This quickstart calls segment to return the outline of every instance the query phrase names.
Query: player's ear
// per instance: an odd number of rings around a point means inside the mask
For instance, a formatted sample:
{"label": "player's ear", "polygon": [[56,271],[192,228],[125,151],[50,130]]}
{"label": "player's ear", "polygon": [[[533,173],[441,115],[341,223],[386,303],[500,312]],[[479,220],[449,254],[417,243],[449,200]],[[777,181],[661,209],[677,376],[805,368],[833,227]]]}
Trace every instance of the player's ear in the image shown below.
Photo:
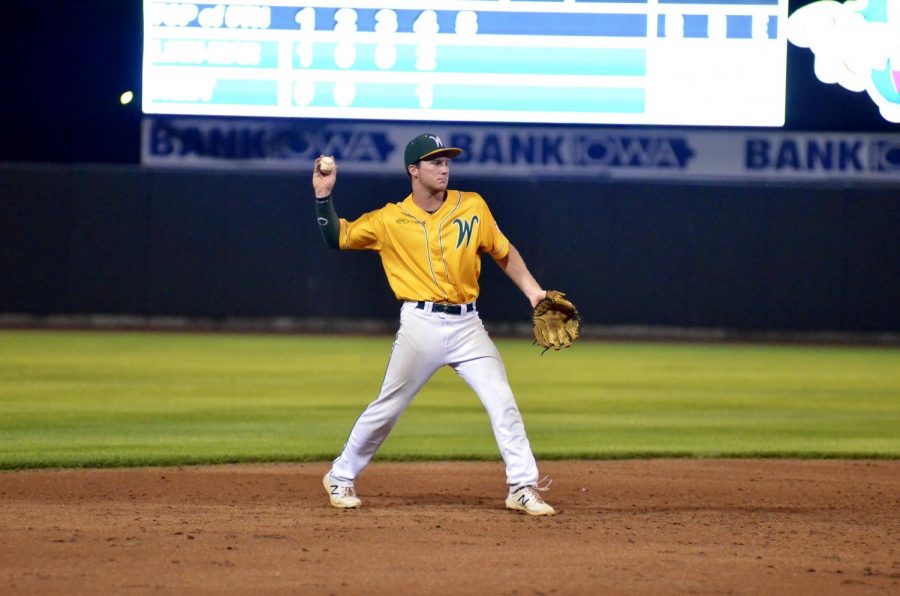
{"label": "player's ear", "polygon": [[414,163],[407,166],[407,172],[409,177],[412,178],[414,174],[418,172],[418,163]]}

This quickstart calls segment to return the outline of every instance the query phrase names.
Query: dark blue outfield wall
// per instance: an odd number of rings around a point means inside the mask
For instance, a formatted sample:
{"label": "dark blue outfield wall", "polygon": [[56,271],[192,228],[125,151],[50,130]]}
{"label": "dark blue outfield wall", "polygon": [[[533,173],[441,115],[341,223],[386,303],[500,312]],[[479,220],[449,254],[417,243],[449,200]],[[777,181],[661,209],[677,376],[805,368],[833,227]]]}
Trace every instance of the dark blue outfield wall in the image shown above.
{"label": "dark blue outfield wall", "polygon": [[[566,290],[582,309],[587,324],[666,326],[744,330],[900,332],[900,187],[751,186],[527,180],[481,180],[456,178],[452,186],[483,193],[500,224],[544,287]],[[397,307],[375,253],[330,251],[321,241],[314,215],[309,175],[153,171],[129,166],[51,166],[4,164],[0,174],[0,313],[221,317],[340,317],[366,319],[396,319]],[[409,187],[405,175],[384,178],[341,176],[336,193],[337,212],[348,219],[405,196]],[[479,307],[487,321],[527,322],[530,309],[525,299],[494,264],[485,259]]]}

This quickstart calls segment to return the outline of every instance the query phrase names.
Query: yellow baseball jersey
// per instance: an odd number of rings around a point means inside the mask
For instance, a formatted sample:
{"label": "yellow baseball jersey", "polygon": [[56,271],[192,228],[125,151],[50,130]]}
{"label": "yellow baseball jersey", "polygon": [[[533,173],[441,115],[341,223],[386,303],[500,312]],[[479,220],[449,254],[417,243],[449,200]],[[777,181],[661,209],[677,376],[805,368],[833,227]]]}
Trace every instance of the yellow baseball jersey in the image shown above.
{"label": "yellow baseball jersey", "polygon": [[410,195],[400,202],[388,204],[353,221],[340,218],[340,249],[366,249],[378,251],[389,283],[398,299],[462,304],[475,301],[479,294],[478,278],[481,270],[481,253],[490,254],[495,260],[504,258],[510,250],[509,241],[500,230],[483,198],[477,193],[448,190],[446,201],[431,215],[416,205]]}

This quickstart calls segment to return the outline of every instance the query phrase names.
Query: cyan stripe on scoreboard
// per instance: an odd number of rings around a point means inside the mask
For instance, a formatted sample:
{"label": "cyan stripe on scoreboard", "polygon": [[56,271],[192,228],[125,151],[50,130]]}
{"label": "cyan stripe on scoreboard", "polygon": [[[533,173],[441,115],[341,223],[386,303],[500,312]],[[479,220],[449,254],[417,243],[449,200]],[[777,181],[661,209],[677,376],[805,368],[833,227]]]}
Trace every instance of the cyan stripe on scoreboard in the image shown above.
{"label": "cyan stripe on scoreboard", "polygon": [[187,101],[160,99],[154,101],[160,103],[219,104],[270,106],[277,106],[278,96],[278,82],[274,80],[252,80],[230,79],[218,79],[211,98],[209,101],[198,100],[194,101]]}
{"label": "cyan stripe on scoreboard", "polygon": [[[507,86],[489,85],[457,85],[435,84],[432,90],[433,100],[426,110],[444,110],[528,111],[606,113],[643,113],[645,109],[645,90],[641,88],[596,88]],[[355,94],[351,104],[338,106],[334,99],[335,83],[321,82],[315,85],[315,97],[309,107],[342,107],[348,110],[356,108],[418,110],[423,109],[420,104],[417,84],[394,84],[358,83],[354,85]]]}
{"label": "cyan stripe on scoreboard", "polygon": [[216,86],[210,103],[221,104],[256,105],[278,105],[278,80],[253,80],[219,79]]}
{"label": "cyan stripe on scoreboard", "polygon": [[168,59],[156,59],[151,63],[162,65],[199,66],[210,66],[217,67],[226,66],[230,68],[278,68],[278,42],[272,42],[252,40],[213,40],[170,38],[158,38],[164,44],[171,42],[179,43],[184,42],[202,44],[208,53],[209,43],[240,44],[247,44],[254,43],[260,45],[260,63],[251,65],[239,64],[210,63],[206,58],[200,62],[187,62]]}
{"label": "cyan stripe on scoreboard", "polygon": [[[520,48],[499,50],[495,47],[485,46],[437,46],[436,51],[435,68],[425,72],[446,73],[506,74],[609,76],[646,76],[646,48],[598,48],[587,50],[580,48]],[[355,57],[353,65],[346,69],[339,68],[334,60],[338,45],[333,43],[318,43],[313,45],[313,61],[308,69],[388,72],[379,68],[376,63],[377,44],[354,44]],[[416,68],[418,46],[412,45],[393,46],[396,51],[396,62],[390,67],[389,72],[423,72]],[[293,65],[296,70],[301,68],[299,55],[295,50]]]}
{"label": "cyan stripe on scoreboard", "polygon": [[641,88],[601,88],[545,87],[541,88],[493,86],[486,85],[470,86],[457,86],[435,85],[432,109],[476,109],[510,111],[641,113],[645,112],[645,90]]}

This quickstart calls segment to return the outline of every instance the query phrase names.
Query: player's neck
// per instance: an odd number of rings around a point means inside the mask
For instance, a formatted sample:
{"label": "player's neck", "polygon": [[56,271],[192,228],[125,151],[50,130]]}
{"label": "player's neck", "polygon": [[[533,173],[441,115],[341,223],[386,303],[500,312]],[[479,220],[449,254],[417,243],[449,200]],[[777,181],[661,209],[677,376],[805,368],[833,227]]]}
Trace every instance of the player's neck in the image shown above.
{"label": "player's neck", "polygon": [[441,207],[445,199],[447,194],[445,190],[430,192],[422,188],[414,189],[412,196],[413,202],[420,208],[428,213],[432,213]]}

